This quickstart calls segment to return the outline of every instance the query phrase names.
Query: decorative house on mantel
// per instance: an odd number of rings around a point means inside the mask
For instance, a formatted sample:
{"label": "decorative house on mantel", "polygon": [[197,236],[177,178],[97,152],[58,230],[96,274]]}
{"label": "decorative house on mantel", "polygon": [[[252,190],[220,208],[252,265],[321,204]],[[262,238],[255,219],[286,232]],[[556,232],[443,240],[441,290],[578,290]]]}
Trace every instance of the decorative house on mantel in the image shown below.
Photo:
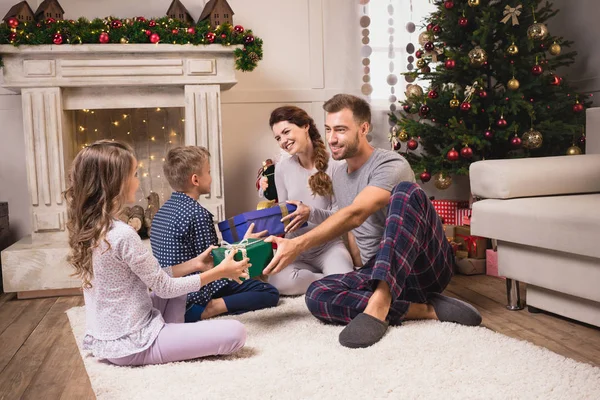
{"label": "decorative house on mantel", "polygon": [[26,1],[22,1],[10,7],[11,8],[5,16],[3,20],[6,22],[11,18],[15,18],[21,22],[30,22],[34,21],[34,13],[32,9]]}
{"label": "decorative house on mantel", "polygon": [[210,0],[205,6],[198,20],[200,22],[208,19],[211,26],[215,27],[219,25],[227,23],[228,24],[233,25],[233,17],[234,13],[232,9],[226,0]]}
{"label": "decorative house on mantel", "polygon": [[63,20],[64,10],[57,0],[44,0],[39,6],[35,13],[36,20],[43,20],[48,18],[52,18],[56,20]]}
{"label": "decorative house on mantel", "polygon": [[186,8],[181,2],[180,0],[173,0],[166,13],[167,17],[178,20],[184,23],[193,24],[194,22],[193,18],[189,12]]}

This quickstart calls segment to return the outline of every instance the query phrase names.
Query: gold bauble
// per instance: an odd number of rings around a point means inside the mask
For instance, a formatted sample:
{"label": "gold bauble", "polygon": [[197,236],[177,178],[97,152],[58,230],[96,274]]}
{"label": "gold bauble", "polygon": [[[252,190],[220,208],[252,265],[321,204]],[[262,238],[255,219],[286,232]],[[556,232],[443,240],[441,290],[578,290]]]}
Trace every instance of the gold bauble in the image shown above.
{"label": "gold bauble", "polygon": [[468,0],[468,5],[471,7],[476,7],[480,5],[480,0]]}
{"label": "gold bauble", "polygon": [[513,78],[509,80],[507,85],[509,89],[515,91],[519,89],[520,85],[519,81],[515,78],[513,76]]}
{"label": "gold bauble", "polygon": [[459,107],[460,103],[460,102],[457,98],[453,98],[449,103],[450,107],[453,108]]}
{"label": "gold bauble", "polygon": [[120,39],[120,43],[122,44],[126,44],[129,43],[127,38],[123,37]]}
{"label": "gold bauble", "polygon": [[423,95],[423,90],[419,85],[415,84],[411,84],[407,85],[405,94],[408,100],[412,99],[410,98],[412,97],[419,97]]}
{"label": "gold bauble", "polygon": [[423,46],[428,42],[433,42],[434,38],[433,34],[430,32],[423,32],[419,34],[418,41],[421,46]]}
{"label": "gold bauble", "polygon": [[506,53],[512,56],[516,56],[519,52],[519,50],[516,44],[514,42],[507,48]]}
{"label": "gold bauble", "polygon": [[550,47],[549,52],[551,55],[558,56],[561,52],[561,47],[558,43],[554,42]]}
{"label": "gold bauble", "polygon": [[538,131],[531,128],[522,135],[522,146],[528,149],[536,149],[542,147],[543,138],[542,134]]}
{"label": "gold bauble", "polygon": [[479,67],[483,65],[487,60],[487,54],[484,50],[479,47],[475,47],[477,48],[472,49],[468,54],[470,60],[470,64],[475,67]]}
{"label": "gold bauble", "polygon": [[577,146],[573,145],[567,149],[566,155],[578,155],[582,154],[582,150]]}
{"label": "gold bauble", "polygon": [[406,142],[408,139],[409,138],[408,134],[405,130],[401,130],[398,134],[397,136],[400,141],[402,142]]}
{"label": "gold bauble", "polygon": [[529,38],[535,40],[543,40],[548,34],[548,29],[545,24],[541,23],[534,23],[528,28],[527,33]]}
{"label": "gold bauble", "polygon": [[419,68],[423,68],[427,65],[426,61],[421,58],[419,58],[416,62],[416,66]]}
{"label": "gold bauble", "polygon": [[435,187],[441,190],[444,190],[450,187],[452,183],[452,179],[451,176],[440,172],[433,177]]}

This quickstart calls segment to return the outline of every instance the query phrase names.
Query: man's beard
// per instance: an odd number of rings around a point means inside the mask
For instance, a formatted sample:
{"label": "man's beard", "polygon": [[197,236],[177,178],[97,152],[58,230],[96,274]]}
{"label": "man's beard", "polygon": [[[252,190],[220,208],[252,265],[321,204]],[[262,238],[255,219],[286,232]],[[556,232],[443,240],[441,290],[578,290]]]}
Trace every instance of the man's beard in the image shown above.
{"label": "man's beard", "polygon": [[332,154],[332,158],[336,160],[343,160],[354,157],[358,152],[359,150],[359,137],[358,133],[357,133],[353,142],[344,145],[342,153],[338,156],[336,158],[336,156]]}

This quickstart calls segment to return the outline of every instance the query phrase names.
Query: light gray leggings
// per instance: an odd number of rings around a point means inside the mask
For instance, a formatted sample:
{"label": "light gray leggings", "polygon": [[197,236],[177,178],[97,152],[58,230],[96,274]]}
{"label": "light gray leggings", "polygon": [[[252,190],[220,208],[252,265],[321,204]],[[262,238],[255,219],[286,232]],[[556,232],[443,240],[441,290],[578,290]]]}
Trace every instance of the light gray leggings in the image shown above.
{"label": "light gray leggings", "polygon": [[324,246],[323,250],[313,255],[300,256],[297,260],[278,273],[269,277],[269,283],[276,287],[279,291],[281,295],[297,295],[304,294],[311,283],[328,275],[337,274],[344,274],[353,271],[353,264],[350,254],[341,240],[337,240],[328,243]]}

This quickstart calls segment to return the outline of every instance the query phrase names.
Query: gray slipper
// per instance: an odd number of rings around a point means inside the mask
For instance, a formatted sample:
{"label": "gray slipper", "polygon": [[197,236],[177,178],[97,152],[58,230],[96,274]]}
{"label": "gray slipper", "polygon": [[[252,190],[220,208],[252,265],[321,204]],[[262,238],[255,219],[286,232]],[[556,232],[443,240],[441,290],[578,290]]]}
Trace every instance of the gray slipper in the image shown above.
{"label": "gray slipper", "polygon": [[482,318],[477,309],[471,305],[463,301],[436,293],[430,293],[427,295],[428,299],[428,303],[432,305],[436,313],[439,320],[445,322],[452,322],[468,326],[477,326],[481,324]]}
{"label": "gray slipper", "polygon": [[364,313],[360,313],[340,332],[339,339],[340,345],[351,348],[363,348],[371,346],[380,340],[384,335],[388,327],[388,323]]}

